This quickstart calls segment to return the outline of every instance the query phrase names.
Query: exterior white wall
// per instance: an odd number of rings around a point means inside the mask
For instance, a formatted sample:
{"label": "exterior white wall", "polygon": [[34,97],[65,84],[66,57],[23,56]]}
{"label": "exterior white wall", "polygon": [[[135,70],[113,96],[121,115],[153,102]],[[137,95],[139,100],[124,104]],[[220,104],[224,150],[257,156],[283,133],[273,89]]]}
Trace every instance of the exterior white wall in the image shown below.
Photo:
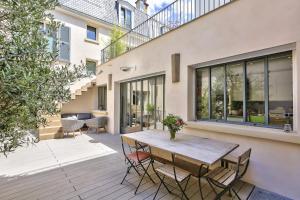
{"label": "exterior white wall", "polygon": [[[300,14],[300,2],[296,0],[277,1],[267,0],[237,0],[223,8],[217,10],[161,37],[156,39],[102,65],[98,68],[104,72],[97,77],[97,85],[106,84],[108,80],[108,74],[112,74],[113,82],[113,88],[108,93],[108,105],[109,129],[110,133],[119,133],[120,107],[119,92],[119,82],[162,73],[166,75],[166,86],[165,97],[166,113],[178,114],[186,120],[194,120],[194,113],[194,69],[188,66],[199,63],[203,63],[257,51],[288,44],[296,43],[296,50],[294,50],[294,76],[293,81],[294,101],[294,111],[297,134],[299,134],[300,114],[300,80],[300,42],[300,28],[299,24]],[[210,132],[205,130],[187,128],[184,132],[192,134],[225,140],[238,143],[243,148],[252,147],[253,151],[250,168],[244,180],[264,188],[295,199],[300,199],[300,182],[298,178],[300,170],[300,145],[291,143],[259,138],[242,136],[225,133]],[[181,53],[181,74],[179,83],[172,83],[171,76],[171,57],[173,53]],[[270,135],[285,137],[284,133],[282,133],[268,128]],[[132,71],[124,72],[119,69],[124,66],[132,67]],[[240,129],[241,135],[244,129]]]}
{"label": "exterior white wall", "polygon": [[68,113],[91,113],[96,110],[97,110],[98,106],[98,90],[97,86],[94,86],[90,88],[86,92],[82,92],[82,95],[76,97],[76,99],[63,105],[62,107],[61,114]]}
{"label": "exterior white wall", "polygon": [[[91,60],[100,63],[101,56],[100,55],[101,50],[109,44],[110,40],[110,36],[111,28],[106,25],[99,22],[82,17],[74,13],[68,12],[60,8],[56,8],[52,13],[55,19],[70,28],[70,65],[78,65],[85,64],[86,60]],[[98,100],[98,92],[96,87],[85,92],[80,96],[76,96],[76,99],[62,105],[62,113],[92,112],[98,108],[97,104]],[[87,25],[94,26],[97,30],[97,39],[95,42],[87,40]],[[71,92],[75,92],[78,88],[79,89],[87,83],[88,79],[87,77],[84,81],[80,81],[74,84],[72,88],[71,87]]]}
{"label": "exterior white wall", "polygon": [[[110,28],[99,22],[87,18],[79,17],[81,16],[62,10],[64,9],[57,8],[55,11],[51,11],[55,19],[59,21],[66,26],[70,27],[71,38],[70,49],[70,63],[78,65],[82,64],[81,62],[85,63],[86,59],[93,60],[99,62],[100,60],[100,53],[103,48],[109,44],[110,36]],[[97,28],[97,42],[90,42],[87,40],[87,30],[86,32],[87,25],[93,26],[93,27]]]}

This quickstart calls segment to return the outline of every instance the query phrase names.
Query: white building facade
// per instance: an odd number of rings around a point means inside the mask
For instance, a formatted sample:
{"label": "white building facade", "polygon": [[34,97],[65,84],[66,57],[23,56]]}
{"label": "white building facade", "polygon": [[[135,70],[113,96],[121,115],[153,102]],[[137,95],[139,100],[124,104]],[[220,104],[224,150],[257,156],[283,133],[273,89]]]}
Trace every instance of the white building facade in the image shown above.
{"label": "white building facade", "polygon": [[[97,76],[97,86],[106,85],[108,89],[105,95],[107,102],[106,111],[109,118],[108,131],[113,134],[117,134],[149,129],[162,129],[161,121],[163,117],[170,113],[182,116],[187,123],[184,133],[228,141],[240,144],[240,151],[249,147],[253,149],[249,170],[245,177],[245,181],[294,199],[299,199],[300,153],[300,32],[299,26],[300,12],[300,2],[296,0],[278,1],[243,0],[233,1],[223,7],[202,16],[174,30],[104,63],[97,68],[103,72]],[[293,131],[288,133],[283,132],[284,124],[291,124]]]}

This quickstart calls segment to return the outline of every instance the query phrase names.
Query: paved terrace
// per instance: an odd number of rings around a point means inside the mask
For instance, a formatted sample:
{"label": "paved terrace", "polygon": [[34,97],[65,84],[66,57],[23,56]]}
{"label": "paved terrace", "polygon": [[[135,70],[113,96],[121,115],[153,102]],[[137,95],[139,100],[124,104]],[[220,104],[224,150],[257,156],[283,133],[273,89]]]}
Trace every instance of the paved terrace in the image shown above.
{"label": "paved terrace", "polygon": [[[107,134],[89,134],[66,139],[56,140],[42,141],[34,146],[23,148],[14,153],[7,159],[0,157],[0,199],[11,200],[35,199],[78,200],[84,199],[89,200],[99,199],[103,200],[120,199],[152,199],[159,184],[154,185],[148,178],[145,178],[136,197],[134,194],[134,189],[138,182],[138,178],[135,173],[131,173],[128,177],[126,182],[122,185],[119,184],[125,173],[126,167],[121,151],[120,137]],[[247,183],[240,182],[234,186],[242,199],[246,199],[253,190],[253,186]],[[192,199],[200,199],[196,180],[191,180],[189,184],[188,195]],[[156,199],[179,199],[177,196],[170,194],[162,187]],[[214,199],[214,194],[208,185],[204,185],[204,191],[205,199]],[[174,181],[170,180],[169,183],[174,193],[179,192],[175,188]],[[158,178],[153,175],[154,180],[158,183]],[[230,199],[229,195],[221,199]]]}

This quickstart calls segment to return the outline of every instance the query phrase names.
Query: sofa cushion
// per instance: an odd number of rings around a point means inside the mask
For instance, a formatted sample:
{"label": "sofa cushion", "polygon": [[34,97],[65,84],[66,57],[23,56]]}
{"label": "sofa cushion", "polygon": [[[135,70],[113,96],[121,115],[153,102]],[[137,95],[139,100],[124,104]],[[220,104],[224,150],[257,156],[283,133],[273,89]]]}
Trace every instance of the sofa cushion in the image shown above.
{"label": "sofa cushion", "polygon": [[92,117],[91,113],[78,113],[77,115],[77,119],[80,120],[92,119],[90,118]]}
{"label": "sofa cushion", "polygon": [[62,114],[61,117],[62,118],[68,118],[77,119],[77,114],[69,113],[64,113],[66,114]]}

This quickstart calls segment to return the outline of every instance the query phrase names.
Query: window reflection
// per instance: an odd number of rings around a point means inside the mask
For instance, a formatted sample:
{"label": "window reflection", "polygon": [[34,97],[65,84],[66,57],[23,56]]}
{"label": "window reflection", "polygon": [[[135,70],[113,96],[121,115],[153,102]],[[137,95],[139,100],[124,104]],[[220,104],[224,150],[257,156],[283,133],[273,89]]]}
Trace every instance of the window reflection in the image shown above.
{"label": "window reflection", "polygon": [[207,68],[203,69],[198,69],[197,72],[196,77],[197,75],[197,84],[196,88],[197,88],[196,94],[197,100],[197,109],[196,113],[197,115],[197,119],[209,119],[209,69]]}
{"label": "window reflection", "polygon": [[264,61],[265,60],[261,59],[260,60],[250,61],[252,62],[247,62],[247,78],[246,82],[247,100],[247,121],[249,122],[263,124],[265,121],[264,112],[265,114],[265,105],[264,101],[265,96],[264,91]]}
{"label": "window reflection", "polygon": [[225,79],[225,75],[224,66],[217,66],[219,67],[212,68],[211,71],[211,101],[212,119],[216,119],[219,120],[224,119],[224,91],[225,85],[224,83]]}
{"label": "window reflection", "polygon": [[227,65],[226,69],[227,91],[227,120],[230,121],[234,121],[243,122],[243,86],[244,88],[243,79],[243,74],[244,76],[243,69],[243,63],[234,63],[236,64],[231,64]]}
{"label": "window reflection", "polygon": [[290,54],[278,54],[280,55],[271,56],[268,61],[269,65],[269,74],[268,72],[269,78],[269,124],[276,126],[282,126],[287,123],[292,124],[293,102],[292,78],[292,59]]}

